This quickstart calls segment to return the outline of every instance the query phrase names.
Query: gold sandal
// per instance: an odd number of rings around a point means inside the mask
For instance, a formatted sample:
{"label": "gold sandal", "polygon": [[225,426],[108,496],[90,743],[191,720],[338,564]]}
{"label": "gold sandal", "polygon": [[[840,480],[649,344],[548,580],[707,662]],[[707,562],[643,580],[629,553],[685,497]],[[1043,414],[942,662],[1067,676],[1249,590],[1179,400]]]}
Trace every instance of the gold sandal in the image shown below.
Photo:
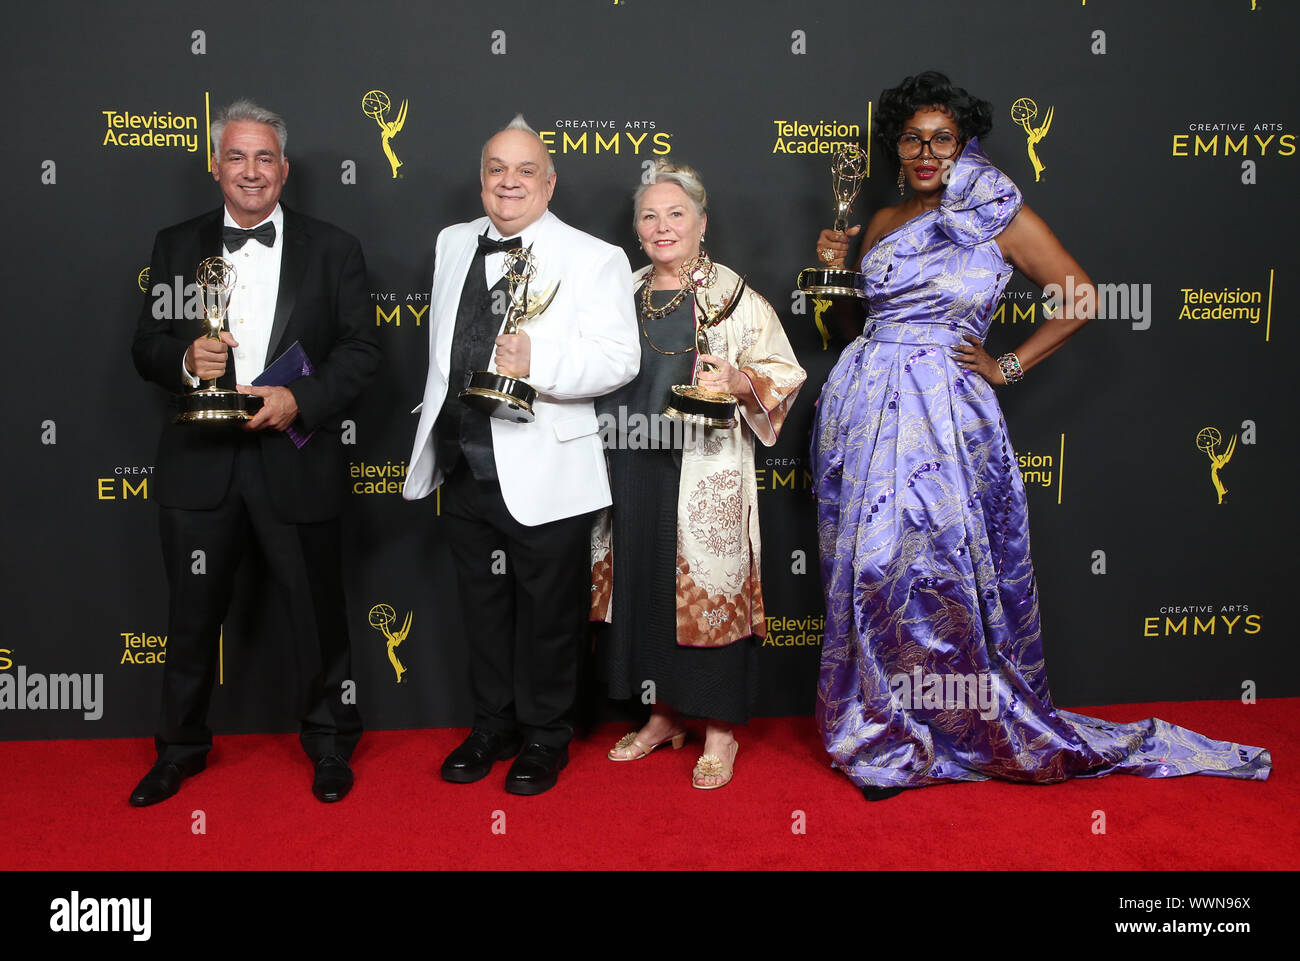
{"label": "gold sandal", "polygon": [[[636,739],[639,732],[630,732],[618,741],[613,749],[608,752],[607,756],[609,760],[617,762],[633,761],[643,759],[655,750],[667,743],[671,743],[673,749],[678,750],[685,744],[687,731],[681,730],[660,741],[648,746]],[[636,748],[641,752],[634,756],[627,756],[623,757],[615,756],[615,752],[625,750],[632,747]]]}
{"label": "gold sandal", "polygon": [[[717,755],[705,754],[700,757],[692,773],[692,787],[703,790],[711,790],[723,787],[730,783],[734,772],[734,762],[738,752],[738,742],[733,741],[730,762],[726,764]],[[710,784],[700,783],[703,778],[723,777],[720,783]]]}

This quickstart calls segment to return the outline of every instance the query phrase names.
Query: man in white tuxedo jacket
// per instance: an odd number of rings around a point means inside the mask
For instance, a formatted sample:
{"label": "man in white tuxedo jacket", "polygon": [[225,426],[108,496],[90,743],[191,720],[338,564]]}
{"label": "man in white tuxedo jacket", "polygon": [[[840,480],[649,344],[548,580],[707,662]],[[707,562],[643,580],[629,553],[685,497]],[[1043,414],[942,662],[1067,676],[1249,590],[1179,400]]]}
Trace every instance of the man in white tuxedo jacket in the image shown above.
{"label": "man in white tuxedo jacket", "polygon": [[[612,503],[593,400],[634,379],[640,354],[628,260],[622,250],[568,226],[547,210],[557,178],[547,147],[520,116],[486,143],[480,166],[485,218],[445,228],[437,238],[431,306],[429,370],[403,497],[418,500],[441,486],[441,523],[453,552],[469,652],[476,717],[469,738],[443,762],[442,777],[465,784],[486,778],[495,762],[517,756],[505,782],[510,793],[532,795],[548,791],[567,762],[581,641],[585,636],[590,602],[589,549],[592,513]],[[524,380],[537,391],[532,424],[488,417],[458,400],[469,373],[484,369]],[[508,301],[504,250],[529,247],[538,266],[531,291],[556,290],[549,308],[511,335],[501,333]]]}

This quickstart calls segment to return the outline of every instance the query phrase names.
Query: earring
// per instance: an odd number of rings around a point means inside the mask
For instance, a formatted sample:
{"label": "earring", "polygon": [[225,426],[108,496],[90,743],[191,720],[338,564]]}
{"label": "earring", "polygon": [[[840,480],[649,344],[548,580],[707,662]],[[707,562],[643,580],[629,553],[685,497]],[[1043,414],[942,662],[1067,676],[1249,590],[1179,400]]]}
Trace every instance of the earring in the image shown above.
{"label": "earring", "polygon": [[905,181],[903,168],[900,166],[897,179],[897,185],[900,196],[904,194],[904,185]]}

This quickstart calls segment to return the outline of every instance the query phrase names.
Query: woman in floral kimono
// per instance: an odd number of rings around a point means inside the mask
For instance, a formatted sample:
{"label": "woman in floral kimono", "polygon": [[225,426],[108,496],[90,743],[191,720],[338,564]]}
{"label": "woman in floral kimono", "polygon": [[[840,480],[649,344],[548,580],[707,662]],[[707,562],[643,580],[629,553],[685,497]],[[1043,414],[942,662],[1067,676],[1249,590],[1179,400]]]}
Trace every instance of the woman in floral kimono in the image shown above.
{"label": "woman in floral kimono", "polygon": [[[704,753],[691,775],[694,788],[715,789],[729,783],[738,747],[732,726],[746,723],[755,688],[757,639],[765,634],[753,441],[771,446],[806,375],[797,362],[774,309],[731,270],[700,258],[707,220],[705,191],[693,169],[661,162],[635,194],[634,221],[642,248],[652,262],[633,277],[642,338],[641,371],[634,382],[597,402],[610,470],[613,506],[598,522],[593,538],[593,620],[609,621],[600,638],[598,660],[613,699],[638,698],[653,705],[647,723],[618,742],[608,755],[612,761],[640,760],[667,742],[679,749],[686,739],[685,717],[705,719]],[[694,375],[703,389],[735,395],[737,427],[703,427],[664,417],[673,385],[690,384]],[[715,325],[706,322],[734,299],[734,309]],[[693,292],[682,267],[700,284]],[[699,334],[709,351],[696,349]]]}

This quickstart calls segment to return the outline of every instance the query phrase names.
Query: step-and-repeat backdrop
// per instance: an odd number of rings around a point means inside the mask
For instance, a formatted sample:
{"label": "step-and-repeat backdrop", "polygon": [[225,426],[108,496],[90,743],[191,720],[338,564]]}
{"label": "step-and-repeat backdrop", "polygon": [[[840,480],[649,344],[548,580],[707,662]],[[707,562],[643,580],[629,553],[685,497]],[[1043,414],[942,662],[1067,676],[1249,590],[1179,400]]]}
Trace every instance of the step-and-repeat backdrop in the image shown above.
{"label": "step-and-repeat backdrop", "polygon": [[[409,504],[399,497],[425,376],[433,240],[440,227],[480,215],[477,166],[482,142],[520,110],[552,149],[559,175],[552,210],[643,261],[631,227],[630,195],[655,157],[694,164],[710,192],[709,248],[775,305],[810,379],[777,445],[757,452],[767,619],[758,714],[810,714],[824,622],[807,451],[814,400],[844,340],[823,334],[793,281],[832,215],[829,160],[840,143],[868,139],[880,90],[933,68],[995,105],[995,128],[983,145],[1101,288],[1099,318],[1002,398],[1026,480],[1052,690],[1060,704],[1300,695],[1290,602],[1295,566],[1292,328],[1300,290],[1295,234],[1298,124],[1294,49],[1300,11],[1281,0],[933,0],[929,3],[619,0],[474,4],[347,3],[265,4],[246,9],[161,0],[127,4],[49,2],[9,13],[2,48],[10,121],[0,166],[9,231],[2,250],[9,371],[3,420],[4,623],[0,641],[0,738],[149,735],[167,651],[166,598],[151,485],[164,396],[134,373],[129,349],[155,231],[220,204],[208,167],[208,117],[227,101],[249,95],[289,121],[287,203],[360,237],[385,365],[351,418],[345,563],[358,702],[371,728],[461,725],[471,718],[465,652],[476,626],[462,622],[437,498]],[[294,730],[295,668],[286,655],[284,612],[250,588],[226,619],[212,720],[218,731]],[[1012,350],[1045,319],[1040,292],[1018,278],[994,313],[990,351]],[[898,198],[890,166],[875,146],[854,222]],[[254,557],[240,574],[248,589],[264,578]]]}

